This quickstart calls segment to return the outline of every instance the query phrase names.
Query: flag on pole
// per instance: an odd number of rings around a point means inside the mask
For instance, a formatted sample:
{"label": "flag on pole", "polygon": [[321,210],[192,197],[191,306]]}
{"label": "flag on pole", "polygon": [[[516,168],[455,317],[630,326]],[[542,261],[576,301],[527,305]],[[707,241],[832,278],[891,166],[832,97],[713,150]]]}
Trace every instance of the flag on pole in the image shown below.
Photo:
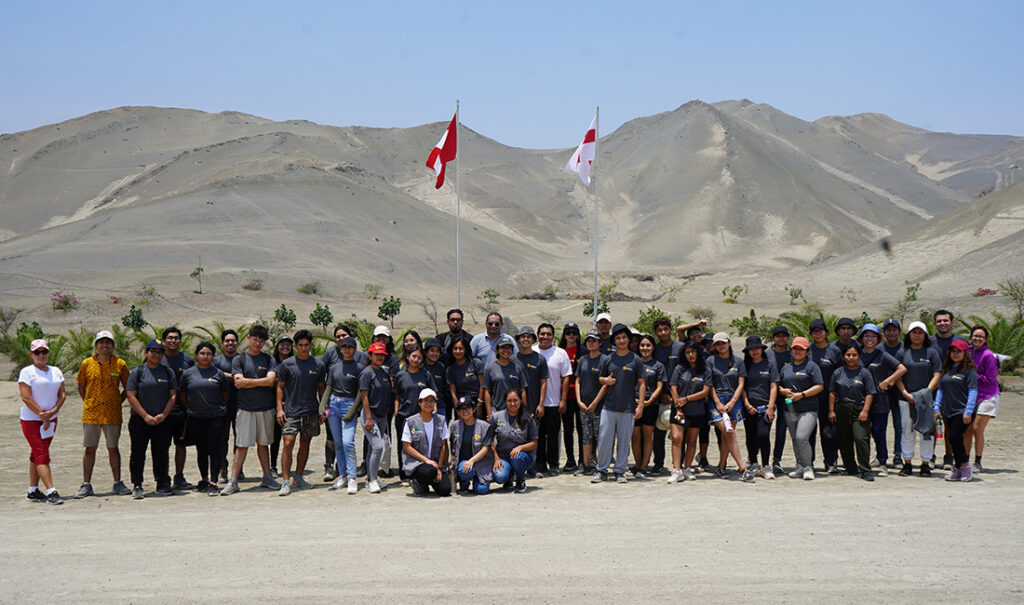
{"label": "flag on pole", "polygon": [[591,181],[590,176],[591,165],[595,157],[597,115],[596,114],[581,143],[565,166],[566,170],[577,173],[585,186],[589,186]]}
{"label": "flag on pole", "polygon": [[444,182],[446,163],[456,158],[457,144],[457,114],[453,118],[445,132],[426,160],[426,166],[434,170],[437,176],[435,188],[439,189]]}

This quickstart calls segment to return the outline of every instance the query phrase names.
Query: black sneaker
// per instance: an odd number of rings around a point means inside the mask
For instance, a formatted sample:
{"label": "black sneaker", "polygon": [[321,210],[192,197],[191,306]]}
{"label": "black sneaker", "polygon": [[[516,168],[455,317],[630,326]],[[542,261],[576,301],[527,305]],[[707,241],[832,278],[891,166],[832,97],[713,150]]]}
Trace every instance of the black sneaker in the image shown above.
{"label": "black sneaker", "polygon": [[920,470],[921,477],[930,477],[932,474],[931,469],[928,463],[922,463]]}
{"label": "black sneaker", "polygon": [[27,493],[26,498],[27,501],[37,503],[43,503],[47,502],[47,497],[45,493],[38,489]]}
{"label": "black sneaker", "polygon": [[652,468],[647,472],[648,476],[658,476],[662,475],[665,471],[665,466],[659,465]]}
{"label": "black sneaker", "polygon": [[781,467],[780,461],[775,461],[772,466],[772,472],[777,476],[782,476],[786,474],[786,472],[782,466]]}
{"label": "black sneaker", "polygon": [[899,476],[910,476],[912,473],[912,464],[905,462],[904,463],[899,473],[898,472]]}
{"label": "black sneaker", "polygon": [[209,481],[205,480],[200,480],[198,484],[195,489],[199,492],[204,492],[208,491],[210,485]]}
{"label": "black sneaker", "polygon": [[703,472],[711,472],[712,467],[707,457],[702,457],[699,462],[699,466]]}
{"label": "black sneaker", "polygon": [[526,493],[527,489],[525,480],[515,480],[515,486],[514,493],[521,494]]}
{"label": "black sneaker", "polygon": [[46,495],[46,503],[53,505],[58,505],[63,504],[63,500],[60,496],[56,490]]}
{"label": "black sneaker", "polygon": [[875,480],[874,474],[869,471],[867,471],[860,474],[860,478],[865,481],[872,482]]}
{"label": "black sneaker", "polygon": [[839,474],[840,474],[840,470],[836,464],[829,464],[831,465],[827,465],[827,473],[832,475]]}
{"label": "black sneaker", "polygon": [[185,491],[193,489],[195,486],[186,480],[183,475],[176,475],[174,479],[173,485],[174,489],[181,491]]}
{"label": "black sneaker", "polygon": [[578,467],[576,463],[567,462],[561,469],[562,472],[572,473],[576,471]]}
{"label": "black sneaker", "polygon": [[168,483],[163,485],[158,485],[156,492],[158,495],[167,496],[174,495],[175,491]]}

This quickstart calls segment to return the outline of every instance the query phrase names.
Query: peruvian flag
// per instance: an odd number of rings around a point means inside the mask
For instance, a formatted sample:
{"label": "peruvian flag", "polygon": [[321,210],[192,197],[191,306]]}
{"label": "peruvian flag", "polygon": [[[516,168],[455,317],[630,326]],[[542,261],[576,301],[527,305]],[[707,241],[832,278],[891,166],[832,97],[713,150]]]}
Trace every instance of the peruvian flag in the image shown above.
{"label": "peruvian flag", "polygon": [[446,163],[456,158],[457,144],[457,114],[453,118],[445,132],[426,160],[426,166],[434,170],[437,176],[435,187],[437,190],[442,186],[444,182]]}
{"label": "peruvian flag", "polygon": [[589,186],[591,181],[590,176],[591,164],[595,158],[597,114],[595,116],[581,143],[565,166],[566,170],[577,173],[585,186]]}

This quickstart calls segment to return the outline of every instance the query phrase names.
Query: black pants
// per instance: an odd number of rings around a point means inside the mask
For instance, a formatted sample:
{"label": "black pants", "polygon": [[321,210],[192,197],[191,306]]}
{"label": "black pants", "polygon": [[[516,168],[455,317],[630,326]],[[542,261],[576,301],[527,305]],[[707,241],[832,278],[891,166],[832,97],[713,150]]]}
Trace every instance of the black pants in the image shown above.
{"label": "black pants", "polygon": [[975,419],[972,415],[971,422],[967,424],[963,424],[962,414],[958,414],[953,416],[945,417],[945,439],[950,443],[953,454],[955,465],[958,467],[969,462],[969,455],[966,449],[963,436]]}
{"label": "black pants", "polygon": [[168,473],[169,449],[171,442],[170,426],[165,422],[154,426],[149,425],[139,416],[132,412],[128,425],[131,451],[129,464],[132,486],[142,486],[147,446],[151,451],[154,478],[158,487],[170,486],[170,477]]}
{"label": "black pants", "polygon": [[[222,469],[230,469],[230,464],[227,455],[230,438],[234,428],[237,415],[237,401],[232,397],[227,403],[227,412],[223,426],[222,431],[220,447]],[[234,446],[231,451],[234,451]]]}
{"label": "black pants", "polygon": [[653,432],[653,468],[657,469],[664,467],[666,451],[665,447],[667,431],[662,430],[655,425]]}
{"label": "black pants", "polygon": [[280,447],[282,439],[282,426],[275,421],[274,426],[274,439],[270,447],[271,460],[270,458],[271,468],[278,469],[278,464]]}
{"label": "black pants", "polygon": [[786,441],[787,427],[784,414],[777,408],[775,419],[775,441],[772,455],[773,463],[777,464],[781,461],[784,451]]}
{"label": "black pants", "polygon": [[[823,454],[824,462],[826,468],[837,465],[839,445],[837,434],[836,425],[829,422],[828,415],[828,406],[827,401],[822,405],[821,399],[825,395],[819,395],[819,405],[818,424],[821,442],[821,449]],[[811,443],[812,453],[815,446],[814,440],[812,436]]]}
{"label": "black pants", "polygon": [[[567,411],[561,415],[561,419],[563,432],[563,444],[567,461],[567,466],[571,467],[578,464],[583,466],[582,453],[582,430],[580,422],[580,409],[578,404],[574,398],[567,402]],[[574,443],[578,446],[579,456],[577,457],[574,452]]]}
{"label": "black pants", "polygon": [[745,412],[744,418],[745,438],[748,459],[752,465],[758,462],[758,452],[760,452],[761,466],[769,466],[769,457],[771,425],[767,421],[765,413],[751,414]]}
{"label": "black pants", "polygon": [[861,422],[857,419],[863,407],[863,403],[843,402],[836,402],[836,413],[837,419],[835,424],[839,447],[844,467],[849,474],[870,472],[869,460],[870,452],[870,439],[872,428],[870,413],[868,420]]}
{"label": "black pants", "polygon": [[427,487],[432,488],[437,495],[442,496],[449,496],[451,493],[451,484],[449,474],[442,472],[440,481],[437,478],[437,468],[426,463],[421,463],[413,469],[410,475],[410,479],[414,480],[423,486],[422,491],[416,493],[426,493]]}
{"label": "black pants", "polygon": [[197,451],[197,465],[201,478],[216,482],[222,466],[221,438],[226,426],[230,426],[225,417],[221,416],[212,418],[203,418],[189,417],[188,422],[188,434],[190,442],[195,444]]}
{"label": "black pants", "polygon": [[541,469],[557,470],[559,465],[558,439],[561,420],[557,407],[547,407],[544,414],[539,420],[538,433],[539,433],[536,464],[536,468]]}
{"label": "black pants", "polygon": [[[405,480],[409,478],[403,467],[403,461],[405,457],[404,448],[401,443],[401,438],[406,420],[411,416],[404,416],[400,414],[396,414],[394,417],[395,435],[398,443],[397,452],[397,462],[399,470],[399,475],[401,479]],[[395,443],[396,441],[391,441]]]}

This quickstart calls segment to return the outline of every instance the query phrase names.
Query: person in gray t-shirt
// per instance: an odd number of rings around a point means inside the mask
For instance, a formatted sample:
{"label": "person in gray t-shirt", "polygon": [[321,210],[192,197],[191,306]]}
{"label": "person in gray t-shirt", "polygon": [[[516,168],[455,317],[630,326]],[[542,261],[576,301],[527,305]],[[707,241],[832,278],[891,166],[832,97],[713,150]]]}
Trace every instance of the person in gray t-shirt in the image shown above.
{"label": "person in gray t-shirt", "polygon": [[[280,495],[288,495],[293,487],[302,488],[312,487],[302,476],[308,459],[309,447],[312,437],[319,434],[319,425],[325,421],[325,416],[319,412],[319,402],[325,389],[326,369],[322,361],[310,355],[313,336],[308,330],[299,330],[294,337],[295,355],[285,360],[278,366],[277,379],[277,420],[283,427],[281,458],[282,486]],[[294,478],[291,473],[292,453],[297,435],[300,439]]]}

